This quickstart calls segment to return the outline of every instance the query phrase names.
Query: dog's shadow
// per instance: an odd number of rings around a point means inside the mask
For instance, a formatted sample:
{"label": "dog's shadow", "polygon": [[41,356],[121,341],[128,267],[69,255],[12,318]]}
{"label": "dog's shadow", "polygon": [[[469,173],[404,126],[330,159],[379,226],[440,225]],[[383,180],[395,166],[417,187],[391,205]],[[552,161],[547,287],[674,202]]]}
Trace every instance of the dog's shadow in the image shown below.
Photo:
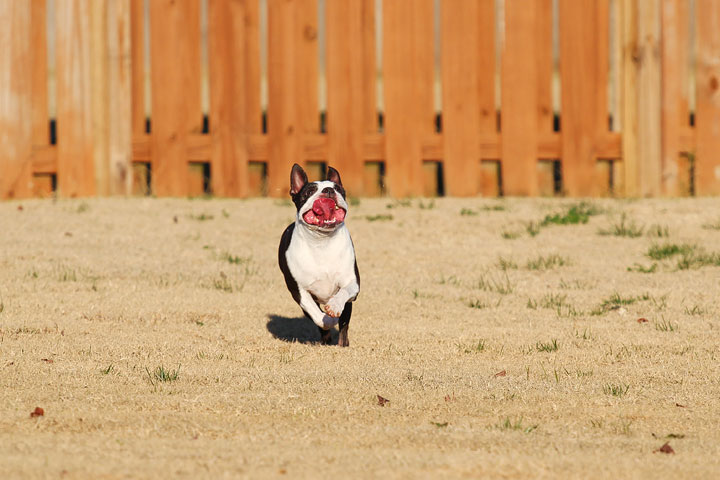
{"label": "dog's shadow", "polygon": [[[268,315],[267,329],[272,336],[277,339],[288,342],[294,342],[306,344],[320,344],[320,337],[318,328],[311,320],[304,316],[300,317],[287,317],[274,314]],[[334,328],[331,332],[333,343],[337,343],[338,332]]]}

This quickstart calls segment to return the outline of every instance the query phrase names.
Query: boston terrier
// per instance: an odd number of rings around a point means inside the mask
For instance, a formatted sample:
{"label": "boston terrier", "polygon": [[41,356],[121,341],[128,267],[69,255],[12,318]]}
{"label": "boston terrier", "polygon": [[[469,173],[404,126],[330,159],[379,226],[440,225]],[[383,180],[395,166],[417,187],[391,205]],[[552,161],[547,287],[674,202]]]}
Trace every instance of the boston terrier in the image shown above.
{"label": "boston terrier", "polygon": [[322,344],[330,344],[330,329],[339,323],[339,333],[338,346],[349,347],[348,329],[352,311],[352,303],[359,293],[360,279],[352,240],[344,222],[348,209],[345,192],[338,171],[328,166],[327,180],[309,183],[306,172],[296,163],[292,168],[290,179],[290,195],[297,209],[296,220],[285,229],[279,245],[278,260],[288,289],[307,317],[319,327]]}

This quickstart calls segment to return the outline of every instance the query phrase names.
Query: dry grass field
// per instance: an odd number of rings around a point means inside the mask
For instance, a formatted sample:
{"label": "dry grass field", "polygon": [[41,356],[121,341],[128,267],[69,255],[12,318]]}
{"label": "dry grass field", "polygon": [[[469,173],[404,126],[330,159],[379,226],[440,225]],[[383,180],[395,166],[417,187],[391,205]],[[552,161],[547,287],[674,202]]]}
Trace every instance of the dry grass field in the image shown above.
{"label": "dry grass field", "polygon": [[[717,199],[635,200],[416,199],[409,201],[370,199],[353,202],[348,218],[363,283],[350,326],[350,347],[321,346],[315,329],[291,299],[277,265],[277,246],[282,230],[295,216],[289,201],[139,198],[12,202],[0,204],[0,474],[1,478],[334,477],[396,478],[481,477],[712,478],[720,471],[720,203]],[[667,441],[675,453],[658,451]],[[37,406],[45,415],[30,417]],[[390,401],[379,406],[378,395]]]}

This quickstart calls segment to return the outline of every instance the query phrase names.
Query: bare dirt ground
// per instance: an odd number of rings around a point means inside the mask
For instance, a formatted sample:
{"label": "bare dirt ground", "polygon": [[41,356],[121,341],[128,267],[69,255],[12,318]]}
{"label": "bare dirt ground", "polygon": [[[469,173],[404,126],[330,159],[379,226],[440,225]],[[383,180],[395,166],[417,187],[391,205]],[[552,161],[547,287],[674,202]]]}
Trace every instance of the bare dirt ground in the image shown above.
{"label": "bare dirt ground", "polygon": [[[583,205],[571,200],[465,199],[412,200],[364,199],[352,206],[347,220],[356,246],[362,285],[350,325],[350,349],[319,345],[316,327],[304,319],[285,288],[276,257],[280,233],[294,217],[294,206],[280,200],[170,200],[144,198],[0,203],[0,477],[88,478],[239,477],[499,477],[710,478],[720,472],[720,311],[720,202],[716,199],[641,200],[595,200]],[[41,407],[45,415],[31,418],[34,407]],[[675,453],[656,451],[667,442]],[[381,407],[377,395],[390,401]]]}

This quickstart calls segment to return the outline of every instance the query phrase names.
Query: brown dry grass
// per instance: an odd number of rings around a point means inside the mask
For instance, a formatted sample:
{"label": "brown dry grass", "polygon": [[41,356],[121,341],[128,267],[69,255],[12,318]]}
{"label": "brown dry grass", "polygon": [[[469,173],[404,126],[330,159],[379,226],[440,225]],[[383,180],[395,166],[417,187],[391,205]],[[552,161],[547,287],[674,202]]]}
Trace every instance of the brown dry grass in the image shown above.
{"label": "brown dry grass", "polygon": [[[714,265],[676,271],[677,257],[659,262],[654,273],[628,272],[634,264],[653,265],[645,255],[652,242],[695,243],[710,252],[720,249],[720,230],[701,227],[719,223],[718,200],[595,201],[605,211],[581,225],[547,226],[531,237],[524,222],[537,221],[573,202],[566,200],[520,200],[446,199],[404,202],[366,198],[350,211],[349,224],[356,245],[363,283],[350,326],[350,349],[319,346],[315,327],[300,317],[276,266],[276,244],[295,210],[288,203],[270,200],[147,200],[25,201],[0,204],[0,472],[3,476],[88,478],[197,476],[388,477],[667,477],[708,478],[720,471],[720,389],[718,307],[720,269]],[[669,238],[599,236],[598,230],[617,222],[622,212],[640,224],[668,226]],[[614,294],[636,301],[616,309],[598,307]],[[178,377],[162,382],[154,375],[159,366]],[[676,454],[652,453],[668,439]],[[29,417],[37,405],[45,410],[44,417]],[[557,266],[547,259],[555,253],[566,265]],[[503,239],[502,232],[521,232],[517,239]],[[377,394],[391,401],[379,407]],[[503,205],[504,212],[482,208]],[[460,215],[464,207],[477,215]]]}

